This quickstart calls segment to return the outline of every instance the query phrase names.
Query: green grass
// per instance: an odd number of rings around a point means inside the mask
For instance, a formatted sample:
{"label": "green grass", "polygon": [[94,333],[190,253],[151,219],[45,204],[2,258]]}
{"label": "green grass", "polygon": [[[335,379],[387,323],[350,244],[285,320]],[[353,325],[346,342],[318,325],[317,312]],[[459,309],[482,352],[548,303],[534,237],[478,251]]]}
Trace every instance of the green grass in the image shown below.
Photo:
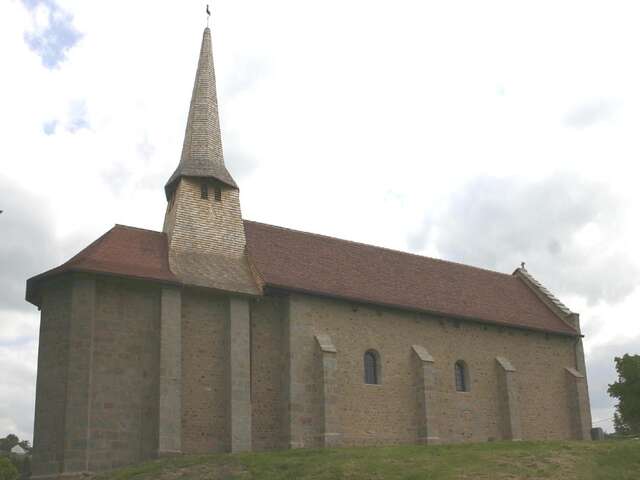
{"label": "green grass", "polygon": [[595,479],[640,480],[640,440],[622,441],[580,442],[507,442],[431,446],[404,446],[315,450],[304,449],[272,452],[236,454],[188,455],[154,461],[118,470],[96,477],[101,480],[143,480],[148,479],[171,480],[205,479],[209,480],[256,479],[264,480],[403,479],[411,480],[448,479],[488,480],[519,479],[583,480]]}

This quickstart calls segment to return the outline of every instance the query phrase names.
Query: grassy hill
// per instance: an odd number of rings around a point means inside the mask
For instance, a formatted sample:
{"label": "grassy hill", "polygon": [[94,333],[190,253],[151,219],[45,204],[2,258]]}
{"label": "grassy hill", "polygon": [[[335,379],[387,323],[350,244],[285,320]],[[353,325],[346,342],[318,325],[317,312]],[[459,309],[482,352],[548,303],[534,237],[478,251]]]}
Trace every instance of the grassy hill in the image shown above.
{"label": "grassy hill", "polygon": [[550,479],[554,480],[593,479],[640,480],[640,440],[593,442],[505,442],[474,444],[430,446],[406,446],[312,450],[294,450],[258,453],[185,456],[163,459],[115,471],[96,477],[101,480],[158,479],[162,480],[215,479],[305,480],[356,479],[511,479]]}

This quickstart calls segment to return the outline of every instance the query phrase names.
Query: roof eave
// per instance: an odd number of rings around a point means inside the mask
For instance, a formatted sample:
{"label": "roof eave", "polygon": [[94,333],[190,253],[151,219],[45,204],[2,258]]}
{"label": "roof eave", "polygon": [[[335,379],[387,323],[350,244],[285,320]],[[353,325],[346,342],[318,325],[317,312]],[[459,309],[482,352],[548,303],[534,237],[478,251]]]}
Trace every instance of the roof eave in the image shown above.
{"label": "roof eave", "polygon": [[187,174],[180,172],[177,170],[170,178],[165,185],[165,195],[167,200],[170,200],[171,194],[175,189],[179,180],[181,177],[194,178],[207,178],[216,180],[233,189],[239,190],[239,188],[233,179],[229,175],[229,179],[225,179],[220,175],[214,175],[210,174],[204,175]]}
{"label": "roof eave", "polygon": [[25,294],[25,300],[30,303],[39,308],[41,307],[41,287],[43,282],[66,275],[79,273],[83,274],[100,275],[117,278],[136,280],[143,281],[148,281],[164,285],[168,285],[180,287],[184,285],[177,279],[173,279],[150,276],[127,274],[88,268],[70,266],[66,267],[66,269],[64,264],[60,266],[28,279]]}

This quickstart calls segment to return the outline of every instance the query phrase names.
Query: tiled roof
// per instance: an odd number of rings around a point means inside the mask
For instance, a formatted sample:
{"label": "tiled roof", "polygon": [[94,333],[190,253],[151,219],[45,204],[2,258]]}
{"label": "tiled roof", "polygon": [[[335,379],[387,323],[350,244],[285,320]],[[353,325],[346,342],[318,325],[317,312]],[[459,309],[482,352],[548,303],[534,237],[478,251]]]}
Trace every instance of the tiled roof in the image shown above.
{"label": "tiled roof", "polygon": [[503,325],[574,335],[578,333],[559,318],[517,277],[469,266],[338,239],[249,221],[245,221],[248,251],[251,260],[266,286],[334,297]]}
{"label": "tiled roof", "polygon": [[519,268],[513,273],[521,275],[532,284],[532,286],[538,290],[540,294],[544,296],[551,304],[554,308],[558,310],[558,313],[564,316],[570,316],[573,312],[563,303],[545,287],[538,281],[524,268]]}
{"label": "tiled roof", "polygon": [[116,225],[110,230],[65,263],[60,266],[29,279],[27,283],[27,300],[39,305],[39,295],[38,288],[41,280],[54,275],[66,272],[77,272],[100,273],[129,277],[147,279],[178,284],[178,280],[169,269],[167,243],[166,235],[163,233],[120,225]]}
{"label": "tiled roof", "polygon": [[[249,221],[245,221],[248,255],[255,275],[265,288],[295,291],[488,323],[577,336],[578,332],[563,321],[517,276],[500,273],[464,265],[363,244]],[[27,300],[38,305],[38,287],[42,279],[55,274],[72,271],[101,273],[173,283],[201,286],[199,280],[183,277],[181,282],[169,269],[166,237],[163,233],[117,225],[69,261],[61,266],[30,279],[27,283]]]}

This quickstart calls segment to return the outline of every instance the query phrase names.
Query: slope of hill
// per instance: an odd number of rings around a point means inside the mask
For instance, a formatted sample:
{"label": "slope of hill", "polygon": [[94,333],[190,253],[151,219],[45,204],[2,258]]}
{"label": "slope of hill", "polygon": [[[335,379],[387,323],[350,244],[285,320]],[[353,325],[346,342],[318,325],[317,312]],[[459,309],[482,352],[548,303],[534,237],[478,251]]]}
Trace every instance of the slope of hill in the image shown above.
{"label": "slope of hill", "polygon": [[149,479],[172,480],[256,479],[265,480],[402,479],[466,479],[509,480],[524,479],[581,480],[595,479],[640,480],[640,440],[594,442],[525,442],[424,446],[408,445],[404,446],[315,450],[304,449],[272,452],[183,456],[163,459],[125,468],[95,477],[96,480],[144,480]]}

